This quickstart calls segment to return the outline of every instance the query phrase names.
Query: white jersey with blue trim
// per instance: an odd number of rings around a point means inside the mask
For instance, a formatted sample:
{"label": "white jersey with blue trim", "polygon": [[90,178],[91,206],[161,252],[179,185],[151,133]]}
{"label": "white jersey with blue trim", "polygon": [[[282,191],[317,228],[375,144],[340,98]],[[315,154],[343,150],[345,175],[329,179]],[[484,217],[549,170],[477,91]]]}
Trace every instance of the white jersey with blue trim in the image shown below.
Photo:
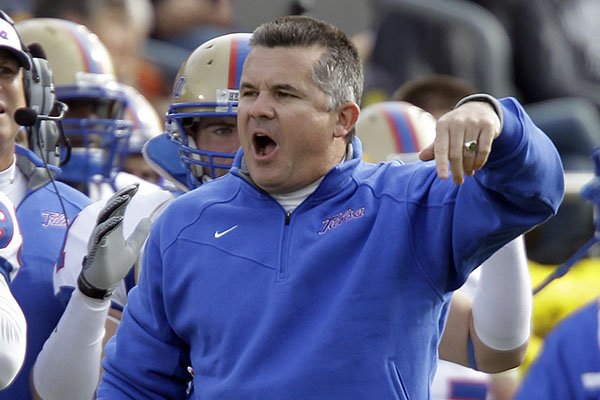
{"label": "white jersey with blue trim", "polygon": [[[68,293],[77,286],[77,279],[81,270],[82,260],[87,253],[87,247],[88,241],[96,224],[98,214],[109,199],[104,199],[93,203],[81,211],[69,228],[65,242],[62,254],[56,266],[53,279],[55,293],[59,294],[64,291]],[[171,192],[164,190],[145,190],[137,193],[132,199],[125,212],[123,226],[123,232],[125,239],[129,236],[142,218],[149,217],[153,220],[159,215],[163,208],[174,198]],[[123,280],[116,289],[112,298],[113,305],[121,308],[125,306],[128,292],[132,285],[128,284]],[[137,277],[137,269],[134,276]]]}

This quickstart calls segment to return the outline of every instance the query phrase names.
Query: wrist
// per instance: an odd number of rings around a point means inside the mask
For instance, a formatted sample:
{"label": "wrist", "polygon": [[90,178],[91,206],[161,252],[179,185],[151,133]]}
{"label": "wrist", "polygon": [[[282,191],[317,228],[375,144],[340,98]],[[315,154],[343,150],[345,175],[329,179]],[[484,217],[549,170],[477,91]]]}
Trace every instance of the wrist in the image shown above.
{"label": "wrist", "polygon": [[81,272],[78,278],[77,282],[77,286],[80,292],[84,295],[93,299],[102,300],[109,299],[114,291],[114,288],[104,289],[96,287],[89,282]]}

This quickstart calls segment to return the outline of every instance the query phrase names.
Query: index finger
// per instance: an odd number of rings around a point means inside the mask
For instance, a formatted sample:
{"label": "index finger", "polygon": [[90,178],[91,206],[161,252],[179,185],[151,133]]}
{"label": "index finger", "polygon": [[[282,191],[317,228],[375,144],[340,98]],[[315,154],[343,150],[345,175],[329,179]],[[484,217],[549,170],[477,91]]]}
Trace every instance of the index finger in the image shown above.
{"label": "index finger", "polygon": [[436,125],[436,137],[434,141],[434,155],[436,167],[437,174],[440,179],[447,179],[449,175],[448,172],[448,162],[449,164],[448,154],[450,142],[448,125],[442,124],[438,122]]}

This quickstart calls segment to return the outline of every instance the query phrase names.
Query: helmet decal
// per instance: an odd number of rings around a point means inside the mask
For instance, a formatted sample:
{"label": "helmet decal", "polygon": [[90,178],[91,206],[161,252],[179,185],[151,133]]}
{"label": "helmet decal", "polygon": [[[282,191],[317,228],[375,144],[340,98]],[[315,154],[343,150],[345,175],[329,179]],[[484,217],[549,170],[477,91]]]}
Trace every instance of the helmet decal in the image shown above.
{"label": "helmet decal", "polygon": [[176,99],[181,96],[186,80],[186,76],[182,75],[178,80],[174,86],[173,91],[173,98]]}
{"label": "helmet decal", "polygon": [[76,29],[69,29],[68,32],[79,49],[79,54],[82,64],[83,68],[83,72],[102,73],[104,72],[93,58],[93,53],[85,49],[85,43],[89,40],[86,36],[88,35],[84,31]]}
{"label": "helmet decal", "polygon": [[230,46],[230,57],[228,81],[228,88],[233,89],[239,89],[242,69],[245,60],[250,50],[250,45],[248,40],[243,41],[238,38],[232,38]]}
{"label": "helmet decal", "polygon": [[411,119],[410,119],[405,111],[401,111],[400,113],[392,113],[388,110],[384,110],[383,114],[394,133],[393,137],[397,153],[409,153],[419,151],[419,147],[414,126]]}

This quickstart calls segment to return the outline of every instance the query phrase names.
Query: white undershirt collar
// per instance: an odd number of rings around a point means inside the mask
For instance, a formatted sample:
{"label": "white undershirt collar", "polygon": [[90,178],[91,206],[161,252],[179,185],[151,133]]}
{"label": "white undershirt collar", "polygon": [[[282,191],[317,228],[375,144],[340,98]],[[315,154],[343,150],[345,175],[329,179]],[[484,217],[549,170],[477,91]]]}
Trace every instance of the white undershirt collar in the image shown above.
{"label": "white undershirt collar", "polygon": [[[273,194],[272,197],[288,212],[292,212],[309,196],[315,191],[324,178],[323,176],[314,182],[302,188],[292,192],[283,194]],[[352,159],[353,148],[351,142],[347,145],[345,157],[339,162],[341,163],[348,159]]]}
{"label": "white undershirt collar", "polygon": [[5,170],[0,172],[0,191],[7,195],[12,202],[17,206],[24,197],[27,189],[26,185],[27,185],[26,179],[17,167],[16,164],[16,156],[14,156],[12,164]]}

